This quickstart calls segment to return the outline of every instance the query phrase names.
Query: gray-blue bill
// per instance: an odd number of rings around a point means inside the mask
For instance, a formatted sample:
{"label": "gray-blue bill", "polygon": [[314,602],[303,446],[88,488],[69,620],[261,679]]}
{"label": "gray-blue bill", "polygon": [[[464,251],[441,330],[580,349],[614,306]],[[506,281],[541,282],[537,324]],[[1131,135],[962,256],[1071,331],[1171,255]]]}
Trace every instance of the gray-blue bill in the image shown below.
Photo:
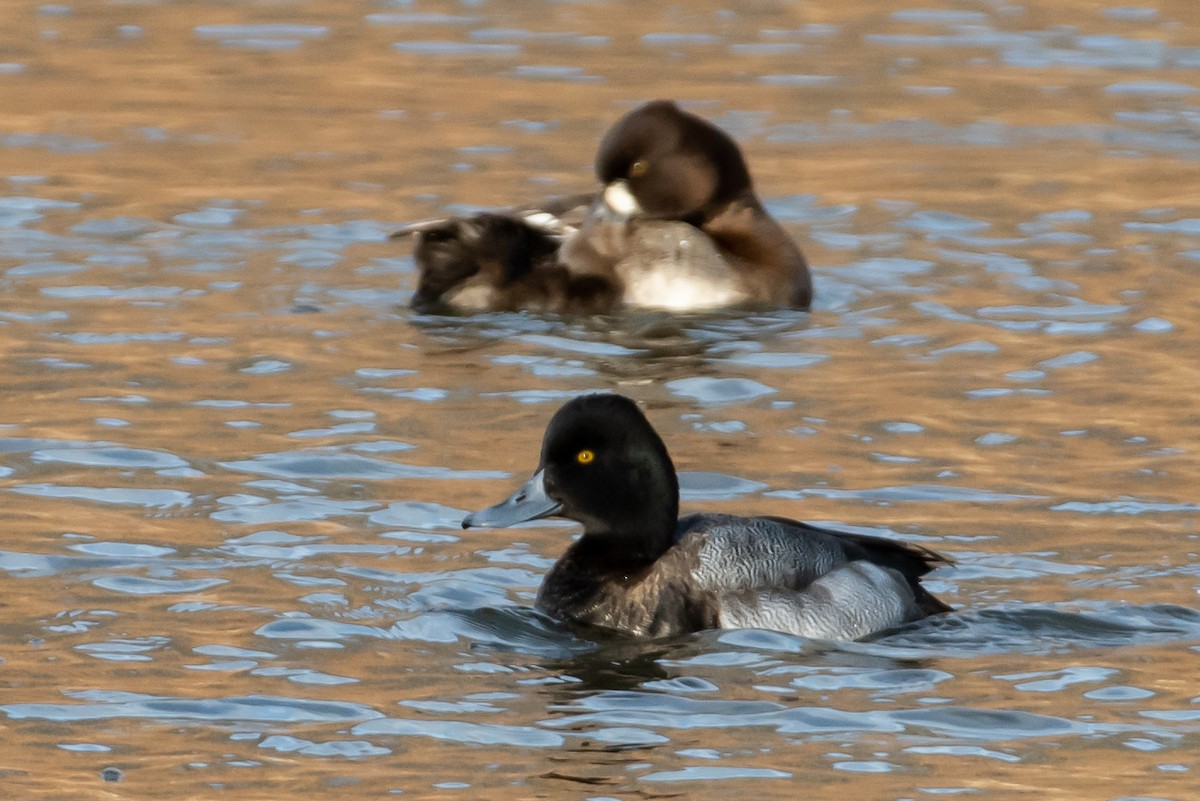
{"label": "gray-blue bill", "polygon": [[491,507],[470,514],[462,522],[463,528],[480,527],[505,527],[550,516],[561,511],[562,505],[547,495],[543,478],[543,471],[538,471],[533,477],[507,499]]}

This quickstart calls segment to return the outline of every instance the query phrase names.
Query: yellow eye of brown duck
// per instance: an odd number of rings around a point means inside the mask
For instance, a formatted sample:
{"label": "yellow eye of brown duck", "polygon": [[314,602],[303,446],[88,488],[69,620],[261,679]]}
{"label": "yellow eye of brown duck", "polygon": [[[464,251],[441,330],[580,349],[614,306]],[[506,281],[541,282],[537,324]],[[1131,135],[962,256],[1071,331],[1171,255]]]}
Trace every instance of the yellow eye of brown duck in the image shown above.
{"label": "yellow eye of brown duck", "polygon": [[584,465],[591,463],[594,459],[595,455],[593,451],[586,449],[579,451],[576,457],[577,462]]}
{"label": "yellow eye of brown duck", "polygon": [[632,178],[637,178],[642,176],[648,171],[649,165],[645,160],[637,160],[629,167],[629,176]]}

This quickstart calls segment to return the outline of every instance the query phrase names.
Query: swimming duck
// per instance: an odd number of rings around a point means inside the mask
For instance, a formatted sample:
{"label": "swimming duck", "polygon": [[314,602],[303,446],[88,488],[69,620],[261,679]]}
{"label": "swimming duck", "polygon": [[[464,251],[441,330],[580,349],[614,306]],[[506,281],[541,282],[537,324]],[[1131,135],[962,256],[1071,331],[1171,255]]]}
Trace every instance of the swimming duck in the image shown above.
{"label": "swimming duck", "polygon": [[641,105],[621,119],[603,136],[595,162],[596,173],[604,187],[579,232],[565,241],[561,257],[576,273],[614,273],[625,286],[626,302],[632,305],[670,305],[672,295],[657,296],[645,283],[671,271],[668,265],[632,258],[634,247],[624,256],[605,253],[596,246],[623,233],[635,238],[646,225],[672,223],[681,226],[675,233],[683,248],[697,251],[679,259],[675,272],[684,274],[676,291],[685,294],[688,280],[695,282],[693,308],[703,308],[704,297],[720,299],[712,307],[757,301],[808,309],[812,299],[812,286],[807,264],[795,242],[767,212],[755,192],[743,155],[734,140],[711,123],[663,99]]}
{"label": "swimming duck", "polygon": [[[812,298],[812,284],[806,261],[793,240],[767,212],[754,192],[748,168],[737,144],[719,128],[666,100],[643,104],[623,117],[603,136],[594,165],[603,188],[598,194],[571,198],[555,207],[489,213],[407,226],[392,236],[416,235],[415,255],[424,292],[419,288],[413,303],[424,309],[441,300],[454,307],[481,304],[485,308],[502,308],[501,303],[555,310],[610,310],[623,306],[691,311],[747,304],[773,304],[808,309]],[[505,235],[538,243],[532,250],[507,245],[498,235],[477,236],[479,227],[494,227],[496,216],[511,221]],[[548,303],[539,288],[545,273],[555,273],[554,285],[566,281],[570,291]],[[495,247],[515,257],[504,270],[489,269]],[[433,256],[449,248],[455,251],[453,271]],[[591,280],[578,285],[571,284],[576,276]],[[431,238],[438,247],[426,247]]]}
{"label": "swimming duck", "polygon": [[464,518],[463,527],[505,527],[545,517],[563,517],[583,524],[583,533],[557,561],[541,583],[536,608],[559,619],[647,637],[660,637],[713,628],[765,628],[820,639],[853,640],[951,609],[921,586],[921,576],[951,560],[921,546],[878,537],[836,531],[779,517],[745,517],[706,513],[678,517],[679,487],[676,472],[664,443],[632,400],[619,394],[582,395],[566,403],[551,419],[543,440],[540,463],[534,475],[507,500]]}

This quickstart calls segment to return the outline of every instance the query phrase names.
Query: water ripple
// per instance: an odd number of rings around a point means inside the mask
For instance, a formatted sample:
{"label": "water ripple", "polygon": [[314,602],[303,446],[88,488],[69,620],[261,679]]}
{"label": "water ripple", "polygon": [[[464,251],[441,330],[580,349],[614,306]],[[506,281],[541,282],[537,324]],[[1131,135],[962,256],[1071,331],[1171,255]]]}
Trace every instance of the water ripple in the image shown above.
{"label": "water ripple", "polygon": [[365,735],[419,736],[442,740],[481,745],[507,745],[526,748],[558,748],[566,742],[561,735],[531,727],[428,719],[382,718],[355,725],[351,730],[352,735]]}
{"label": "water ripple", "polygon": [[126,719],[191,720],[215,722],[332,723],[346,723],[383,718],[381,713],[372,708],[359,704],[270,696],[249,696],[205,699],[159,696],[138,693],[92,690],[64,693],[78,702],[58,704],[8,704],[0,707],[10,720],[33,719],[61,722]]}
{"label": "water ripple", "polygon": [[801,499],[807,497],[862,500],[880,504],[900,502],[950,502],[1001,503],[1045,500],[1045,496],[1006,493],[960,486],[926,485],[921,484],[857,490],[849,490],[814,488],[795,490],[778,490],[765,493],[768,497],[791,499]]}
{"label": "water ripple", "polygon": [[36,450],[30,456],[35,463],[55,462],[93,467],[103,467],[165,469],[187,467],[189,463],[177,456],[165,452],[114,446],[108,447],[45,448]]}
{"label": "water ripple", "polygon": [[100,588],[133,595],[152,595],[196,593],[228,583],[229,579],[219,578],[193,579],[166,579],[114,574],[99,577],[93,580],[93,585]]}
{"label": "water ripple", "polygon": [[223,468],[237,472],[245,472],[290,479],[465,479],[469,480],[507,478],[509,474],[492,471],[466,471],[434,466],[426,467],[350,454],[331,448],[259,454],[249,459],[217,463]]}
{"label": "water ripple", "polygon": [[57,498],[83,500],[105,504],[142,506],[153,509],[185,508],[191,506],[193,498],[189,493],[177,490],[165,490],[122,488],[104,488],[69,486],[63,486],[51,484],[19,484],[8,488],[9,492],[46,498]]}

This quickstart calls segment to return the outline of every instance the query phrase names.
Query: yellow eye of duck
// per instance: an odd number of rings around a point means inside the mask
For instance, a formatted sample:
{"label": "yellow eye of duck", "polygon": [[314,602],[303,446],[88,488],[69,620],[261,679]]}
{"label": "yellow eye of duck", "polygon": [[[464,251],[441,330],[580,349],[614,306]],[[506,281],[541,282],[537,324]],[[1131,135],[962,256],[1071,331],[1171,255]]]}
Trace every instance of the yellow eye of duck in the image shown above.
{"label": "yellow eye of duck", "polygon": [[643,160],[637,160],[629,167],[629,176],[632,178],[638,178],[645,174],[648,170],[649,166],[647,162]]}
{"label": "yellow eye of duck", "polygon": [[586,449],[579,451],[576,457],[577,462],[584,465],[591,463],[595,459],[595,455],[593,451]]}

